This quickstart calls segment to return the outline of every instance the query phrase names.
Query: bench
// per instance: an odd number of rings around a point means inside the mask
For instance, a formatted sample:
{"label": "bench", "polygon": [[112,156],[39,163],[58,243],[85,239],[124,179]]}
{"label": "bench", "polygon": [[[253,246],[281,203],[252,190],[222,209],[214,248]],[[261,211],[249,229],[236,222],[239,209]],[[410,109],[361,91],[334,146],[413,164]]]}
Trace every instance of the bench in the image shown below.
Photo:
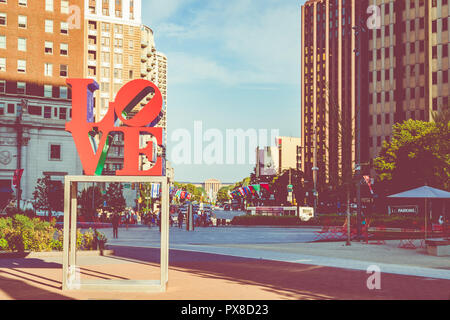
{"label": "bench", "polygon": [[450,256],[450,239],[429,239],[425,241],[426,243],[427,252],[429,255],[438,256]]}

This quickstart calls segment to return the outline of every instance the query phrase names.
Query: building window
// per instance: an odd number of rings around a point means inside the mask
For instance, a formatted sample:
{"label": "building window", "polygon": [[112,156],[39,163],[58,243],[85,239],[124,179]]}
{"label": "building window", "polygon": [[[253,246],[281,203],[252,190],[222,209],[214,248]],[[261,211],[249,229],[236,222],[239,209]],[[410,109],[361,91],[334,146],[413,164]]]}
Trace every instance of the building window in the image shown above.
{"label": "building window", "polygon": [[44,85],[44,97],[52,98],[50,97],[52,97],[52,93],[53,89],[52,85]]}
{"label": "building window", "polygon": [[45,10],[48,11],[53,11],[53,0],[45,0]]}
{"label": "building window", "polygon": [[61,0],[61,13],[64,14],[69,14],[69,1],[67,0]]}
{"label": "building window", "polygon": [[21,73],[25,73],[26,71],[26,61],[24,60],[18,60],[17,63],[17,72]]}
{"label": "building window", "polygon": [[66,22],[61,22],[60,27],[61,25],[60,29],[60,33],[66,35],[68,35],[68,23]]}
{"label": "building window", "polygon": [[7,14],[5,13],[0,13],[0,26],[6,26],[7,24]]}
{"label": "building window", "polygon": [[24,82],[17,82],[17,94],[20,94],[25,95],[26,93],[26,83]]}
{"label": "building window", "polygon": [[67,108],[63,107],[62,107],[60,108],[59,109],[59,119],[62,120],[67,120]]}
{"label": "building window", "polygon": [[4,35],[0,35],[0,49],[6,49],[6,36]]}
{"label": "building window", "polygon": [[26,51],[27,49],[27,45],[26,47],[27,41],[25,38],[18,38],[18,51]]}
{"label": "building window", "polygon": [[123,55],[121,54],[114,54],[114,63],[117,64],[123,64]]}
{"label": "building window", "polygon": [[53,54],[53,42],[45,41],[45,54]]}
{"label": "building window", "polygon": [[109,47],[110,45],[110,38],[106,37],[102,37],[101,40],[101,45],[104,46],[105,46]]}
{"label": "building window", "polygon": [[48,33],[53,33],[53,20],[45,20],[45,32]]}
{"label": "building window", "polygon": [[65,43],[61,43],[60,46],[60,55],[65,56],[69,55],[68,54],[68,44]]}
{"label": "building window", "polygon": [[6,58],[0,58],[0,71],[6,71]]}
{"label": "building window", "polygon": [[49,63],[45,63],[45,67],[44,74],[46,76],[52,76],[53,72],[53,64]]}
{"label": "building window", "polygon": [[0,93],[5,93],[6,91],[6,81],[4,80],[0,80]]}
{"label": "building window", "polygon": [[123,27],[124,26],[115,24],[114,27],[114,32],[117,34],[123,34]]}
{"label": "building window", "polygon": [[5,113],[5,104],[0,102],[0,115],[4,115]]}
{"label": "building window", "polygon": [[47,119],[51,119],[52,115],[52,108],[47,106],[45,106],[44,109],[44,118]]}
{"label": "building window", "polygon": [[110,24],[108,23],[102,23],[101,27],[103,32],[110,32]]}
{"label": "building window", "polygon": [[27,28],[27,17],[25,16],[20,16],[19,14],[18,19],[18,27],[21,28]]}
{"label": "building window", "polygon": [[89,66],[88,69],[88,76],[92,76],[90,77],[96,76],[96,67]]}
{"label": "building window", "polygon": [[110,84],[109,82],[101,82],[101,91],[104,92],[109,92],[109,88]]}
{"label": "building window", "polygon": [[133,70],[129,70],[129,79],[133,79]]}
{"label": "building window", "polygon": [[28,108],[28,112],[30,115],[41,116],[42,116],[42,107],[40,106],[34,106],[30,105]]}
{"label": "building window", "polygon": [[8,104],[7,107],[7,113],[11,114],[15,114],[15,104]]}
{"label": "building window", "polygon": [[19,0],[18,3],[19,6],[27,6],[27,0]]}
{"label": "building window", "polygon": [[122,79],[122,70],[120,69],[115,68],[114,71],[114,78],[117,79]]}
{"label": "building window", "polygon": [[110,69],[108,68],[101,68],[101,76],[104,78],[109,78],[110,76]]}
{"label": "building window", "polygon": [[62,65],[64,64],[60,65],[60,76],[63,77],[68,77],[68,65]]}
{"label": "building window", "polygon": [[61,86],[60,89],[60,98],[65,99],[69,98],[68,97],[68,88],[64,86]]}
{"label": "building window", "polygon": [[61,145],[51,144],[50,147],[50,160],[61,160]]}
{"label": "building window", "polygon": [[118,38],[114,39],[114,46],[117,48],[122,48],[123,46],[123,39],[116,39]]}

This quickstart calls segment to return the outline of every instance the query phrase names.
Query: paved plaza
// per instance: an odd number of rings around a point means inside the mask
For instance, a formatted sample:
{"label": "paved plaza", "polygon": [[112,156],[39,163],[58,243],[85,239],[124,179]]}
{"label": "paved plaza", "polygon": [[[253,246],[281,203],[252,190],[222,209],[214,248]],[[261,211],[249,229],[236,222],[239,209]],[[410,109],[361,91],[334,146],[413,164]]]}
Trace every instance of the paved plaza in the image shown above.
{"label": "paved plaza", "polygon": [[[123,299],[168,300],[235,300],[335,299],[450,299],[450,257],[436,257],[427,255],[424,249],[398,249],[398,241],[389,241],[384,245],[376,245],[354,242],[348,248],[344,242],[310,243],[317,228],[221,227],[197,228],[192,232],[172,227],[170,231],[169,280],[167,293],[140,293],[61,291],[62,269],[62,255],[44,255],[31,258],[0,258],[0,299]],[[119,239],[112,239],[112,229],[101,230],[107,235],[109,249],[114,250],[114,254],[105,256],[87,256],[79,253],[77,260],[82,279],[119,279],[142,280],[159,279],[159,228],[139,227],[119,230]],[[367,268],[372,265],[379,266],[381,273],[381,290],[369,290],[367,286]]]}

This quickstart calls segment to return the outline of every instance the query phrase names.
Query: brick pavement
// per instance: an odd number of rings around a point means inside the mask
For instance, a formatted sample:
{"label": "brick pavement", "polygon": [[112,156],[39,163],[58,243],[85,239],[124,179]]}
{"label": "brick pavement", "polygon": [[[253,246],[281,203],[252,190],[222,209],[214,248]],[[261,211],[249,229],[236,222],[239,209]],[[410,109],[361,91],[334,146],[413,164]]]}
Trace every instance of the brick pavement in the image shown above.
{"label": "brick pavement", "polygon": [[[293,299],[297,300],[312,299],[354,299],[371,300],[388,299],[401,300],[450,299],[450,280],[437,279],[381,273],[381,290],[368,290],[365,284],[369,275],[363,271],[285,262],[251,259],[204,253],[170,250],[169,283],[167,293],[140,293],[61,291],[61,281],[62,275],[60,262],[49,259],[0,259],[0,299],[28,300],[92,299],[159,300],[276,300]],[[82,278],[115,279],[122,278],[138,280],[153,278],[158,279],[158,249],[144,248],[115,247],[116,254],[110,257],[86,258],[78,257],[82,273]]]}

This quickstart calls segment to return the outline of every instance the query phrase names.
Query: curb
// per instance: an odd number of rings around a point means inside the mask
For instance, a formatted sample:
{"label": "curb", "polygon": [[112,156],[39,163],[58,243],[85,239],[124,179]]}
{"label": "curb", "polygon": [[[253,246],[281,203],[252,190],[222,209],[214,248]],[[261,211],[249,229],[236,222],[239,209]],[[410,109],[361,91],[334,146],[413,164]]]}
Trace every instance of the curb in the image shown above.
{"label": "curb", "polygon": [[[22,259],[24,258],[28,259],[39,258],[62,257],[64,252],[0,252],[0,259]],[[86,257],[95,256],[105,256],[114,255],[114,250],[95,250],[93,251],[77,251],[77,256],[82,256]]]}

